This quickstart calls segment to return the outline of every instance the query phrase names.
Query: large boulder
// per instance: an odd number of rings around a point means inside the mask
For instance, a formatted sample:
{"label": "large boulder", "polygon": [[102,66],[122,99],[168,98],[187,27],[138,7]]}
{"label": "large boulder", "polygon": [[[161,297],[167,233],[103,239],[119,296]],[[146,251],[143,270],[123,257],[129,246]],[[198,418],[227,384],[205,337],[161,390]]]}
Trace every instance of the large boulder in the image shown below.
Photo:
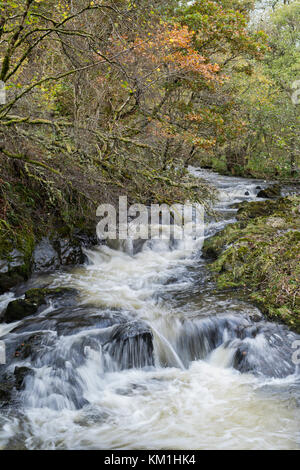
{"label": "large boulder", "polygon": [[254,201],[252,202],[244,202],[238,204],[238,210],[236,216],[237,220],[253,219],[259,217],[263,217],[271,215],[275,212],[278,207],[276,201]]}
{"label": "large boulder", "polygon": [[257,195],[257,197],[264,198],[273,198],[280,197],[281,195],[281,186],[277,184],[275,184],[259,191]]}

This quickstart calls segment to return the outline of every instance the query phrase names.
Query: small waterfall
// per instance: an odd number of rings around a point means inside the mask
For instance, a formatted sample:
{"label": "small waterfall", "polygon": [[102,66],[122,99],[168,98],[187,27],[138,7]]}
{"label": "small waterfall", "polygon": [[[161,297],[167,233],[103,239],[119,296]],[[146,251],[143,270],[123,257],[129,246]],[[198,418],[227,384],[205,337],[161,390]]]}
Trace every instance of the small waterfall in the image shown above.
{"label": "small waterfall", "polygon": [[172,367],[178,367],[181,369],[185,368],[181,360],[167,339],[161,334],[152,326],[152,330],[154,334],[155,340],[155,350],[157,359],[160,366],[167,367],[167,366]]}

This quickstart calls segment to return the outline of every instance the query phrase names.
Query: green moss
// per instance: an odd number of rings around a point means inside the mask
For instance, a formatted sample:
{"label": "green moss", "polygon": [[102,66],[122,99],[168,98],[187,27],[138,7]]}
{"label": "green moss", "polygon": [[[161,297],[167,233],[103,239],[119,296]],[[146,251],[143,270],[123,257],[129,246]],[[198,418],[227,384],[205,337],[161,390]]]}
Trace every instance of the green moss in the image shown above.
{"label": "green moss", "polygon": [[[219,289],[234,288],[242,288],[252,300],[256,302],[269,317],[282,321],[300,333],[300,300],[299,296],[300,274],[300,228],[299,211],[300,197],[282,198],[278,201],[266,201],[262,203],[241,204],[242,221],[228,226],[221,232],[214,237],[205,242],[204,251],[206,255],[213,253],[217,259],[211,264],[211,270],[216,281]],[[266,213],[263,217],[262,207],[265,208]],[[259,210],[257,213],[257,204],[259,204]],[[254,212],[260,215],[255,217]]]}
{"label": "green moss", "polygon": [[[35,242],[35,236],[33,232],[33,228],[24,223],[22,227],[14,227],[1,219],[0,224],[0,259],[6,260],[8,267],[8,274],[13,275],[17,274],[25,278],[27,277],[30,271],[32,254]],[[14,264],[14,250],[18,250],[22,259],[16,267]]]}
{"label": "green moss", "polygon": [[60,287],[56,288],[33,288],[27,291],[26,290],[25,298],[27,301],[32,302],[38,305],[42,305],[42,304],[46,303],[47,298],[50,297],[52,298],[57,297],[64,295],[73,295],[77,292],[72,288],[63,287]]}

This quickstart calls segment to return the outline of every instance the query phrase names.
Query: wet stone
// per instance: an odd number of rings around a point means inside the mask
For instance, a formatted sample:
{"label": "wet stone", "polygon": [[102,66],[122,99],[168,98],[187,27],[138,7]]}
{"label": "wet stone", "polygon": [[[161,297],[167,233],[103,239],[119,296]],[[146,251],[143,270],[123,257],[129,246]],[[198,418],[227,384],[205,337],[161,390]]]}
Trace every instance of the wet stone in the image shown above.
{"label": "wet stone", "polygon": [[275,184],[258,192],[257,197],[264,198],[273,198],[280,197],[281,195],[281,186],[277,184]]}
{"label": "wet stone", "polygon": [[13,388],[13,384],[11,383],[4,382],[0,382],[0,408],[3,406],[7,405],[10,403],[12,396]]}
{"label": "wet stone", "polygon": [[9,303],[3,316],[2,320],[7,323],[10,323],[24,319],[26,317],[36,314],[44,306],[45,309],[52,301],[53,306],[55,307],[66,305],[72,305],[75,301],[77,293],[76,289],[66,288],[45,288],[43,289],[35,288],[25,292],[25,299],[18,299]]}
{"label": "wet stone", "polygon": [[33,254],[33,272],[52,271],[56,269],[60,266],[60,262],[59,257],[57,252],[54,248],[50,241],[46,236],[40,242],[35,248]]}
{"label": "wet stone", "polygon": [[23,390],[25,387],[25,380],[27,376],[32,376],[34,375],[34,371],[30,368],[25,366],[21,367],[16,366],[14,370],[15,382],[15,386],[18,391]]}

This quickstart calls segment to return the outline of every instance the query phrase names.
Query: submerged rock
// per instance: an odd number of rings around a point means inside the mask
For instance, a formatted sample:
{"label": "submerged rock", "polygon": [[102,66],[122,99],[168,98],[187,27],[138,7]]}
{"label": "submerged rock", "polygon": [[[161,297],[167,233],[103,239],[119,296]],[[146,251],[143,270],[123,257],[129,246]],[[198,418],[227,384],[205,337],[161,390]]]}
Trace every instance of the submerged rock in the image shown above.
{"label": "submerged rock", "polygon": [[42,350],[42,345],[43,341],[47,344],[47,334],[44,332],[38,332],[34,334],[29,334],[27,337],[23,338],[23,342],[19,344],[16,348],[14,353],[14,357],[22,360],[30,358],[33,359],[37,358]]}
{"label": "submerged rock", "polygon": [[111,337],[110,337],[105,349],[116,363],[121,370],[132,368],[141,368],[154,365],[153,342],[153,335],[151,329],[147,325],[142,322],[137,321],[133,321],[122,325],[119,325],[114,329]]}

